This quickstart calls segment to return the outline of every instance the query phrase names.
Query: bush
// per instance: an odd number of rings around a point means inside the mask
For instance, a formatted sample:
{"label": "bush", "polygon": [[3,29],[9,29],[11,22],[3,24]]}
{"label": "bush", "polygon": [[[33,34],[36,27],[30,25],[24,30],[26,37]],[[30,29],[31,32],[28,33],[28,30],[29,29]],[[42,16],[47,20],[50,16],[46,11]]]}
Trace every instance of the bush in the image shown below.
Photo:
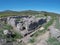
{"label": "bush", "polygon": [[4,24],[3,28],[9,30],[14,28],[10,25]]}
{"label": "bush", "polygon": [[29,41],[30,43],[34,43],[35,42],[35,38],[31,38]]}
{"label": "bush", "polygon": [[15,33],[15,39],[20,39],[24,37],[20,34],[16,32]]}

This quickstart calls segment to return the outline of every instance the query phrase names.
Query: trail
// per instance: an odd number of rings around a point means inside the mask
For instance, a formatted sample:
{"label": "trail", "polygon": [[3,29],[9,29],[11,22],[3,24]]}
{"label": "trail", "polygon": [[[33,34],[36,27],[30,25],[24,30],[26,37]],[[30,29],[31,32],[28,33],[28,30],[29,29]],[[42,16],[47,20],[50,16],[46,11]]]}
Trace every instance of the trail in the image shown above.
{"label": "trail", "polygon": [[36,45],[47,45],[47,42],[46,41],[49,37],[49,31],[48,31],[43,34],[37,37],[37,41],[33,44]]}

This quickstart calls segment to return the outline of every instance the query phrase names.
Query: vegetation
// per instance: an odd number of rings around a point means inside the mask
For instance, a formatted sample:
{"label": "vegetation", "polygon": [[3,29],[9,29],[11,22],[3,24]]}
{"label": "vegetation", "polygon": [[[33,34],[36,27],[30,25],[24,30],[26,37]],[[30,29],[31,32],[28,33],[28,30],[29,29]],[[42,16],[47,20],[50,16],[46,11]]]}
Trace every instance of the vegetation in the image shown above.
{"label": "vegetation", "polygon": [[13,31],[14,33],[14,38],[10,37],[11,38],[7,38],[7,36],[3,34],[3,32],[5,29],[8,30],[12,30],[14,28],[12,26],[7,24],[3,24],[3,26],[0,30],[0,38],[5,38],[5,39],[13,41],[17,39],[21,39],[23,36],[22,35],[17,33],[18,32]]}
{"label": "vegetation", "polygon": [[42,30],[38,30],[38,31],[34,33],[32,37],[37,37],[37,36],[42,34],[46,32],[49,26],[53,24],[54,20],[54,18],[52,19],[47,23],[44,25],[44,28],[46,28]]}
{"label": "vegetation", "polygon": [[56,26],[54,26],[58,29],[60,29],[60,25],[59,18],[57,15],[56,20]]}
{"label": "vegetation", "polygon": [[31,38],[29,41],[30,43],[34,43],[35,42],[35,38]]}
{"label": "vegetation", "polygon": [[22,19],[18,18],[17,17],[16,21],[20,21]]}
{"label": "vegetation", "polygon": [[46,24],[44,27],[46,28],[44,29],[48,29],[49,26],[53,24],[54,20],[53,16],[52,19],[47,23]]}
{"label": "vegetation", "polygon": [[21,39],[23,36],[20,34],[16,32],[15,33],[15,39]]}
{"label": "vegetation", "polygon": [[11,27],[10,25],[1,23],[2,24],[2,28],[0,28],[0,38],[4,38],[7,39],[6,35],[4,35],[3,31],[6,30],[11,30],[12,29],[12,25]]}
{"label": "vegetation", "polygon": [[[35,41],[35,37],[36,37],[41,34],[45,33],[50,25],[52,24],[54,20],[54,16],[58,15],[59,17],[60,14],[53,13],[42,11],[41,12],[37,11],[27,10],[29,11],[22,11],[20,12],[7,10],[7,11],[0,12],[0,17],[15,16],[16,15],[17,16],[18,15],[22,15],[20,16],[25,15],[36,15],[34,16],[38,15],[37,17],[43,17],[41,16],[40,15],[41,13],[44,17],[44,14],[46,16],[50,15],[52,18],[48,23],[47,22],[45,26],[44,24],[44,28],[46,28],[44,30],[40,30],[33,34],[33,35],[29,42],[32,43],[36,42]],[[3,29],[12,30],[10,29],[14,28],[9,25],[5,24],[3,24],[3,28],[2,31],[0,28],[0,37],[4,37],[4,35],[2,33]],[[49,45],[51,42],[51,45],[59,45],[60,43],[60,42],[59,42],[54,38],[49,38],[47,42],[48,42]],[[21,39],[23,36],[22,35],[17,33],[18,32],[13,32],[15,33],[15,37],[10,39],[14,40],[17,39]],[[17,19],[18,22],[20,19]],[[8,40],[9,40],[9,39],[8,38]]]}
{"label": "vegetation", "polygon": [[3,29],[5,29],[10,30],[14,28],[12,26],[7,24],[3,24]]}
{"label": "vegetation", "polygon": [[17,40],[15,39],[20,39],[24,37],[22,35],[17,33],[18,32],[14,32],[15,34],[14,33],[14,38],[11,37],[10,39],[13,41]]}
{"label": "vegetation", "polygon": [[17,11],[5,10],[7,11],[0,12],[0,17],[12,16],[21,15],[35,15],[40,13],[38,11],[34,11],[30,10],[24,11],[19,12]]}
{"label": "vegetation", "polygon": [[49,45],[60,45],[60,43],[56,38],[52,37],[50,37],[47,42],[48,44]]}
{"label": "vegetation", "polygon": [[3,31],[4,30],[0,29],[0,38],[4,38]]}
{"label": "vegetation", "polygon": [[60,14],[53,13],[44,11],[39,11],[27,10],[19,12],[17,11],[6,10],[2,12],[0,12],[0,17],[4,17],[11,16],[22,15],[40,15],[38,14],[46,15],[50,15],[55,16],[56,15],[60,16]]}
{"label": "vegetation", "polygon": [[[53,24],[55,17],[52,17],[52,18],[49,22],[44,25],[43,25],[45,29],[41,30],[39,30],[33,34],[32,38],[36,38],[38,35],[42,35],[43,34],[47,31],[49,26]],[[30,40],[33,44],[34,42],[31,41],[34,41],[36,39],[32,39]]]}

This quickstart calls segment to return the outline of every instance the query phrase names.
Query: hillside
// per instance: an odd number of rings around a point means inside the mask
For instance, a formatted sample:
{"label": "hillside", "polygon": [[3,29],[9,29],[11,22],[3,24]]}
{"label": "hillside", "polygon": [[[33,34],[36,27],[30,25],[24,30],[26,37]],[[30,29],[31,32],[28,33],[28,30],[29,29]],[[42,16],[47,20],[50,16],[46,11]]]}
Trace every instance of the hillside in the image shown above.
{"label": "hillside", "polygon": [[0,12],[0,17],[10,16],[17,15],[36,15],[40,14],[49,15],[60,15],[60,14],[52,13],[52,12],[40,11],[35,11],[31,10],[19,11],[14,11],[10,10],[7,10]]}
{"label": "hillside", "polygon": [[[58,33],[57,34],[55,30],[59,28],[60,30],[59,26],[60,28],[59,22],[60,16],[59,18],[60,14],[53,13],[53,12],[39,11],[28,10],[22,11],[18,12],[20,11],[16,11],[7,10],[0,12],[0,17],[3,17],[1,18],[0,19],[0,38],[3,38],[1,39],[0,39],[0,43],[1,45],[4,44],[5,45],[9,45],[8,43],[10,43],[10,45],[14,44],[12,45],[30,45],[28,44],[35,45],[53,45],[55,44],[58,45],[56,44],[60,45],[60,42],[56,39],[60,39],[59,36],[60,38],[60,31],[59,34]],[[33,15],[35,16],[30,16],[32,17],[29,16],[27,19],[25,16],[25,15]],[[52,34],[53,36],[56,35],[56,38],[58,34],[59,35],[58,38],[55,39],[55,36],[53,39]],[[24,16],[14,16],[15,15],[24,15]],[[5,17],[7,16],[12,16],[10,17]],[[3,41],[5,41],[5,43],[3,43]],[[56,28],[54,27],[57,26]],[[21,17],[22,17],[21,19],[20,17]],[[24,19],[23,17],[25,17]],[[55,24],[56,22],[56,26]],[[51,31],[52,29],[52,33]],[[4,38],[5,40],[3,40]],[[2,44],[1,43],[2,40]]]}

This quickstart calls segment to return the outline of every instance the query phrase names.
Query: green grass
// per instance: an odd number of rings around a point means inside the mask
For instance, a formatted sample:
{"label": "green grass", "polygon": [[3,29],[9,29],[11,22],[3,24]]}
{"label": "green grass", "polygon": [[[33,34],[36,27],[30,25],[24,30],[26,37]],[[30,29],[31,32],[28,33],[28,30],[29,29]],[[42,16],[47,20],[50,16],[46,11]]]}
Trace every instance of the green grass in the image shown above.
{"label": "green grass", "polygon": [[[0,37],[2,38],[6,38],[8,41],[8,39],[3,33],[3,32],[5,29],[10,30],[14,29],[9,25],[5,24],[3,24],[3,28],[0,29]],[[13,38],[8,38],[13,41],[13,40],[20,39],[23,37],[22,35],[17,33],[18,32],[12,31],[15,33],[15,37]]]}
{"label": "green grass", "polygon": [[34,33],[32,37],[37,37],[37,36],[42,34],[46,31],[44,30],[38,30],[38,31]]}
{"label": "green grass", "polygon": [[54,37],[50,37],[47,42],[48,44],[49,45],[60,45],[60,42],[56,39]]}
{"label": "green grass", "polygon": [[0,38],[2,38],[3,34],[2,35],[3,32],[2,28],[1,30],[0,28]]}
{"label": "green grass", "polygon": [[44,29],[48,29],[49,26],[53,24],[54,20],[55,19],[51,19],[44,27],[46,28]]}
{"label": "green grass", "polygon": [[13,39],[12,37],[8,38],[7,37],[7,36],[3,34],[3,30],[0,30],[0,38],[3,38],[8,40],[15,41],[16,39],[20,39],[24,37],[22,35],[17,33],[18,32],[14,32],[15,37]]}
{"label": "green grass", "polygon": [[13,41],[17,40],[15,39],[20,39],[24,37],[22,35],[17,33],[18,32],[13,32],[15,33],[15,37],[13,38],[9,38]]}
{"label": "green grass", "polygon": [[46,17],[44,15],[40,14],[34,16],[37,18],[44,17]]}
{"label": "green grass", "polygon": [[24,37],[20,34],[16,32],[15,31],[15,36],[16,34],[15,39],[20,39]]}
{"label": "green grass", "polygon": [[3,29],[6,29],[9,30],[14,28],[10,25],[6,24],[4,24]]}
{"label": "green grass", "polygon": [[10,30],[14,28],[12,26],[5,23],[0,22],[2,25],[1,29],[4,30]]}
{"label": "green grass", "polygon": [[34,43],[35,42],[35,38],[31,38],[29,41],[30,43]]}
{"label": "green grass", "polygon": [[17,17],[16,21],[20,21],[22,19],[18,18]]}
{"label": "green grass", "polygon": [[56,26],[54,26],[58,29],[60,29],[60,25],[59,18],[58,16],[56,19]]}

